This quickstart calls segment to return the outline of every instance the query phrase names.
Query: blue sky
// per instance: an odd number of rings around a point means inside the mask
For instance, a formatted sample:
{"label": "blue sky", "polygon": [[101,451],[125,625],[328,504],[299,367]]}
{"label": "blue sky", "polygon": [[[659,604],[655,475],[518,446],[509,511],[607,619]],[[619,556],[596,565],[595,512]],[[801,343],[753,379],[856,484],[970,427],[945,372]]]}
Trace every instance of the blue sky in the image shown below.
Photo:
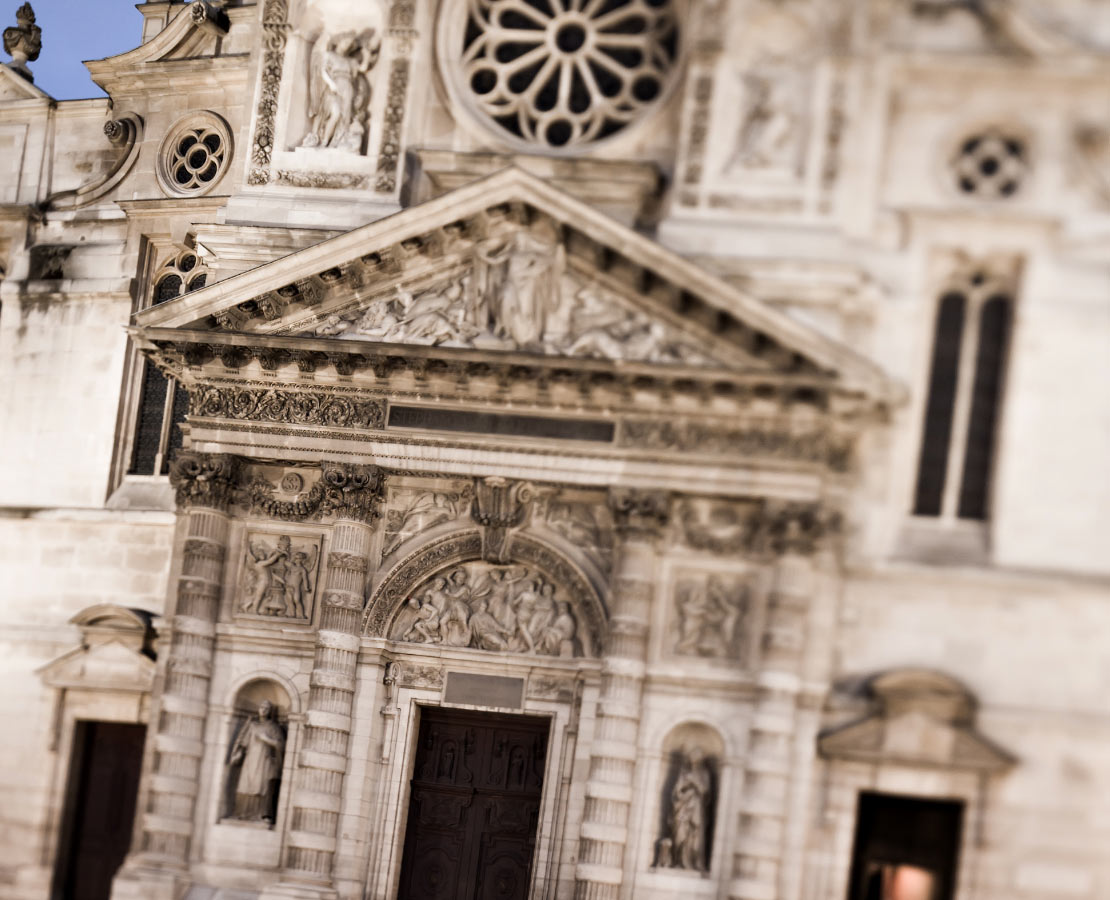
{"label": "blue sky", "polygon": [[[42,51],[38,60],[29,64],[37,86],[57,99],[76,99],[105,96],[103,92],[90,79],[82,60],[103,58],[134,48],[141,40],[142,16],[128,0],[30,0],[36,16],[36,23],[42,30]],[[24,0],[0,0],[0,28],[16,25],[15,12]],[[0,61],[8,62],[10,57],[0,52]]]}

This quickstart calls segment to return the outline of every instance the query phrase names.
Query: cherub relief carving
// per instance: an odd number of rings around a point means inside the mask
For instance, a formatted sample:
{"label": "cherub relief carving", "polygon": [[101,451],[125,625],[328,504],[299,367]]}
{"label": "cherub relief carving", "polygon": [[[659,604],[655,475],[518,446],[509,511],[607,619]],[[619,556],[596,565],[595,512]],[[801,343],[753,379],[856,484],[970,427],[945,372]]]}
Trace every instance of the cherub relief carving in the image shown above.
{"label": "cherub relief carving", "polygon": [[311,617],[316,567],[319,560],[319,542],[310,540],[297,540],[296,545],[289,535],[281,535],[271,544],[264,536],[252,533],[247,536],[238,613],[246,615],[305,620]]}
{"label": "cherub relief carving", "polygon": [[560,596],[558,587],[545,577],[524,566],[493,566],[480,563],[458,565],[444,574],[436,575],[410,595],[394,626],[394,640],[497,651],[568,657],[582,655],[578,632],[578,622],[569,602]]}
{"label": "cherub relief carving", "polygon": [[676,584],[675,600],[678,617],[678,632],[674,645],[675,654],[718,658],[730,656],[736,645],[740,624],[750,605],[750,589],[747,580],[718,576],[682,579]]}
{"label": "cherub relief carving", "polygon": [[333,35],[321,34],[314,43],[310,60],[308,112],[310,129],[300,145],[306,148],[324,147],[345,149],[359,153],[363,153],[368,119],[371,90],[368,75],[378,61],[382,41],[374,28],[359,31],[346,31]]}

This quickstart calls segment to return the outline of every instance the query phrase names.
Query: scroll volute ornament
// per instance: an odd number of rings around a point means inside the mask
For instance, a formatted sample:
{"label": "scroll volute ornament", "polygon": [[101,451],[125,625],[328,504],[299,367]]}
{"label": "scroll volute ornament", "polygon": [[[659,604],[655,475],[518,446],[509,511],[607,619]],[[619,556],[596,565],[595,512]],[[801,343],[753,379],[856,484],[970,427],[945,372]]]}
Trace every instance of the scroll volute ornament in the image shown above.
{"label": "scroll volute ornament", "polygon": [[493,476],[475,480],[475,495],[471,508],[471,518],[482,527],[482,555],[486,561],[498,564],[508,563],[508,530],[520,526],[524,521],[535,492],[530,483],[513,481],[499,477]]}
{"label": "scroll volute ornament", "polygon": [[667,525],[670,517],[671,493],[664,491],[651,491],[622,488],[610,488],[608,500],[616,532],[626,539],[650,540],[659,536]]}
{"label": "scroll volute ornament", "polygon": [[178,508],[204,507],[226,511],[237,488],[240,465],[239,458],[229,454],[212,454],[189,451],[180,451],[171,463],[169,475],[170,483],[174,487]]}
{"label": "scroll volute ornament", "polygon": [[326,492],[324,505],[338,517],[371,523],[380,516],[379,505],[384,487],[384,475],[380,467],[335,463],[324,465],[322,477]]}

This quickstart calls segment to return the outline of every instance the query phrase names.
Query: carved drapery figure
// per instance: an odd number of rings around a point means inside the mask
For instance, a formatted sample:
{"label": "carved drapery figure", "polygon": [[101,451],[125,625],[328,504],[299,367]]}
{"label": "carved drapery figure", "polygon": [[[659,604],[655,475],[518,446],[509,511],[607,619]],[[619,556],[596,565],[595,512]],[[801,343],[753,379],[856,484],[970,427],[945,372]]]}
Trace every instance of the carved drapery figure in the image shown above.
{"label": "carved drapery figure", "polygon": [[559,597],[557,586],[545,577],[520,566],[485,566],[481,564],[463,564],[434,577],[410,595],[393,628],[394,640],[490,650],[569,657],[582,655],[577,619],[569,602]]}
{"label": "carved drapery figure", "polygon": [[739,625],[749,601],[749,587],[745,581],[714,576],[707,579],[685,579],[676,585],[676,605],[679,617],[678,637],[674,649],[677,654],[721,658],[726,657],[733,648]]}
{"label": "carved drapery figure", "polygon": [[33,76],[27,65],[28,62],[37,60],[42,47],[41,28],[35,24],[36,18],[30,3],[24,3],[16,12],[17,25],[4,29],[3,35],[4,49],[12,57],[9,67],[18,72],[29,81],[33,81]]}
{"label": "carved drapery figure", "polygon": [[274,708],[269,701],[264,700],[259,705],[256,718],[247,721],[240,730],[232,747],[228,762],[229,776],[237,774],[233,805],[229,818],[245,821],[259,821],[273,824],[284,756],[285,736],[283,729],[274,719]]}
{"label": "carved drapery figure", "polygon": [[521,348],[537,344],[550,332],[559,330],[553,321],[564,306],[561,279],[565,266],[565,251],[553,226],[542,223],[533,231],[522,227],[506,237],[493,237],[476,245],[474,276],[468,286],[472,292],[467,302],[482,326],[490,320],[495,335],[512,341]]}
{"label": "carved drapery figure", "polygon": [[332,35],[321,34],[313,46],[310,63],[308,112],[310,128],[301,145],[307,148],[319,147],[344,149],[363,153],[371,92],[368,74],[375,65],[380,54],[381,40],[375,29],[367,29],[359,32],[347,31]]}
{"label": "carved drapery figure", "polygon": [[687,750],[682,754],[676,779],[667,799],[666,832],[657,843],[657,865],[666,868],[677,868],[705,872],[708,868],[706,848],[708,829],[709,807],[711,800],[712,780],[708,763],[702,750],[696,746]]}
{"label": "carved drapery figure", "polygon": [[744,103],[735,144],[725,168],[727,172],[737,168],[790,167],[797,142],[800,96],[796,82],[790,73],[778,70],[758,70],[742,73]]}

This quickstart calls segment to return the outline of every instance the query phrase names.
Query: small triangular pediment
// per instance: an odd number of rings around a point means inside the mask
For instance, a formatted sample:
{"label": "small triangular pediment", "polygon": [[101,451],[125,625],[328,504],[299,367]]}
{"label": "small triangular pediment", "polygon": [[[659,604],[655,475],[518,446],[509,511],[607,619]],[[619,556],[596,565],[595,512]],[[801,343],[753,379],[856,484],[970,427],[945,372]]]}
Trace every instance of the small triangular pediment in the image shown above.
{"label": "small triangular pediment", "polygon": [[894,390],[879,369],[856,353],[758,301],[580,201],[518,169],[511,168],[432,200],[136,315],[139,333],[165,329],[238,333],[253,336],[456,348],[769,372],[836,379],[843,387],[885,400]]}
{"label": "small triangular pediment", "polygon": [[52,98],[46,93],[6,64],[0,63],[0,104],[16,103],[26,101],[38,101],[45,104],[52,102]]}
{"label": "small triangular pediment", "polygon": [[39,673],[46,685],[56,688],[137,692],[150,691],[156,665],[150,658],[119,640],[109,640],[102,643],[80,647],[66,653],[39,669]]}

